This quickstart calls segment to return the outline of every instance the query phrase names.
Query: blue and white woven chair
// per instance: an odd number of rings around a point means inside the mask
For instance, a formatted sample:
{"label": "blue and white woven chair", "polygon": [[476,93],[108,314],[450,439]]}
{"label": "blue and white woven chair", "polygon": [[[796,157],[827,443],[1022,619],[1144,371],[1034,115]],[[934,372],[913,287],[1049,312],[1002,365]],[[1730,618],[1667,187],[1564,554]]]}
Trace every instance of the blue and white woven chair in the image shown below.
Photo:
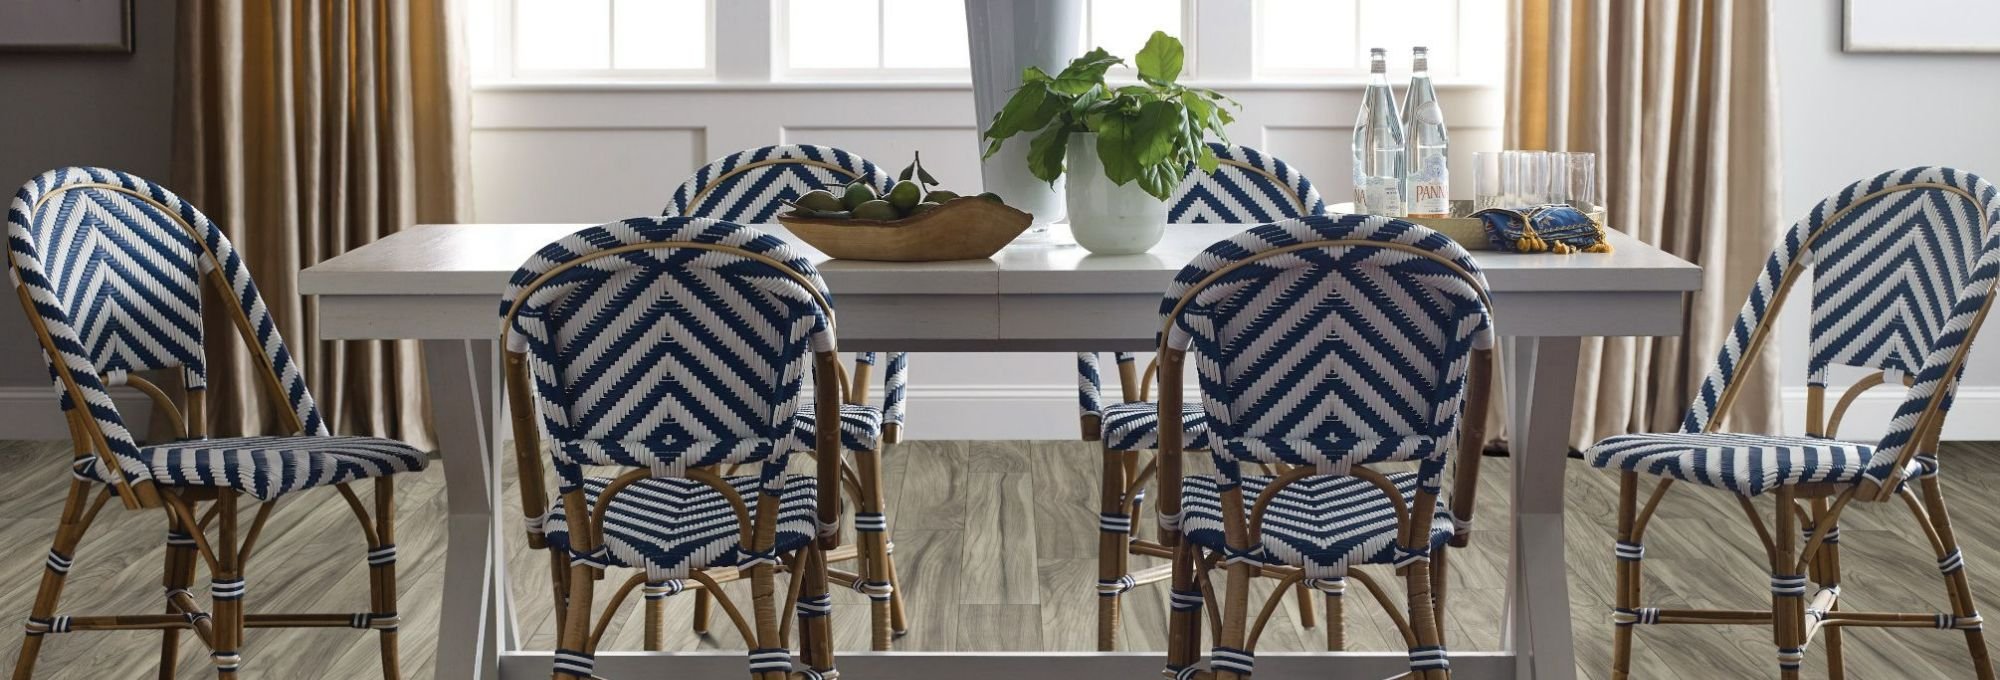
{"label": "blue and white woven chair", "polygon": [[[32,611],[14,678],[30,678],[44,637],[78,630],[162,630],[162,677],[172,677],[182,630],[192,630],[212,648],[211,658],[222,678],[237,676],[246,628],[347,627],[378,631],[384,677],[398,678],[393,474],[424,469],[426,455],[398,441],[331,435],[243,262],[219,227],[167,189],[127,173],[75,166],[44,173],[17,191],[8,211],[9,274],[49,367],[74,443],[73,478]],[[354,614],[245,614],[246,568],[259,534],[280,498],[330,485],[353,509],[364,531],[370,588],[366,610]],[[160,508],[168,518],[164,583],[167,615],[76,616],[56,614],[66,575],[79,557],[76,548],[102,506],[115,495],[127,509]],[[230,438],[205,437],[207,371],[202,301],[204,287],[223,304],[222,314],[255,357],[254,379],[276,403],[285,435]],[[123,384],[150,395],[177,431],[175,442],[143,446],[128,428],[106,390]],[[178,368],[185,385],[185,417],[163,390],[135,373]],[[191,593],[196,569],[207,566],[213,611],[203,609]],[[239,543],[238,510],[245,495],[258,503],[252,525]],[[364,479],[374,483],[373,515],[348,485]],[[205,536],[204,501],[217,529],[213,537]]]}
{"label": "blue and white woven chair", "polygon": [[[1085,441],[1102,441],[1104,457],[1100,514],[1099,601],[1099,651],[1116,649],[1122,594],[1139,585],[1166,580],[1169,572],[1158,567],[1132,572],[1129,555],[1167,556],[1171,553],[1155,541],[1138,541],[1132,525],[1143,504],[1146,485],[1157,465],[1140,465],[1140,452],[1158,448],[1159,413],[1144,389],[1152,383],[1155,365],[1140,372],[1134,353],[1114,353],[1121,390],[1118,402],[1110,404],[1103,393],[1099,353],[1077,354],[1081,430]],[[1252,148],[1210,143],[1220,165],[1213,174],[1192,167],[1170,203],[1170,221],[1177,223],[1262,223],[1325,214],[1327,206],[1311,182],[1283,161]],[[1181,416],[1184,447],[1191,450],[1206,450],[1209,442],[1198,404],[1187,404]],[[1469,519],[1478,463],[1473,459],[1462,468],[1453,506]],[[1328,649],[1339,650],[1346,647],[1340,598],[1328,596]],[[1481,361],[1474,377],[1480,381],[1471,409],[1480,415],[1473,425],[1483,423],[1485,384],[1490,361]],[[1309,629],[1317,624],[1307,588],[1300,587],[1299,620]],[[1468,430],[1468,437],[1483,437],[1483,431]]]}
{"label": "blue and white woven chair", "polygon": [[[1160,412],[1182,414],[1182,371],[1192,350],[1201,389],[1198,400],[1217,474],[1182,476],[1183,431],[1165,428],[1160,444],[1161,528],[1173,551],[1168,675],[1177,678],[1244,678],[1252,675],[1256,640],[1282,596],[1296,583],[1337,590],[1350,579],[1363,583],[1379,602],[1391,602],[1359,565],[1392,565],[1404,571],[1408,596],[1408,616],[1393,615],[1409,647],[1413,678],[1448,678],[1438,606],[1433,600],[1433,555],[1441,555],[1456,529],[1440,492],[1447,465],[1456,452],[1473,351],[1492,344],[1484,277],[1464,249],[1439,233],[1406,221],[1377,216],[1328,214],[1258,226],[1208,248],[1176,276],[1161,305],[1163,329],[1159,359]],[[1208,669],[1199,665],[1203,601],[1217,601],[1222,610]],[[1280,580],[1264,606],[1252,608],[1246,582],[1259,575]],[[1280,476],[1244,474],[1245,463],[1290,466]],[[1227,588],[1212,584],[1207,573],[1218,564],[1227,567]],[[1377,466],[1414,462],[1414,469],[1383,472]]]}
{"label": "blue and white woven chair", "polygon": [[[1700,387],[1678,433],[1614,435],[1584,453],[1592,466],[1620,473],[1612,678],[1627,677],[1635,626],[1663,624],[1755,625],[1772,627],[1782,677],[1797,678],[1806,647],[1823,634],[1833,677],[1842,677],[1841,628],[1852,626],[1927,627],[1964,632],[1979,679],[1994,677],[1962,558],[1939,486],[1938,437],[1975,333],[1993,300],[2000,259],[2000,191],[1979,177],[1947,168],[1915,168],[1890,172],[1854,184],[1820,203],[1789,230],[1772,253],[1710,373]],[[1725,611],[1642,607],[1640,593],[1645,532],[1667,490],[1678,482],[1734,494],[1749,515],[1773,564],[1770,608]],[[1934,551],[1945,585],[1950,611],[1914,614],[1838,611],[1841,585],[1839,517],[1855,502],[1885,502],[1901,497]],[[1736,380],[1772,340],[1779,310],[1810,271],[1807,436],[1783,436],[1726,432],[1721,426],[1743,383]],[[1883,438],[1874,444],[1835,438],[1844,412],[1858,394],[1886,383],[1906,388],[1905,395]],[[1827,418],[1826,386],[1834,366],[1871,371],[1848,388]],[[1752,500],[1775,496],[1774,526],[1769,531]],[[1658,478],[1641,506],[1642,476]]]}
{"label": "blue and white woven chair", "polygon": [[[555,556],[556,610],[563,619],[555,677],[589,678],[606,617],[592,627],[594,584],[612,566],[638,570],[610,597],[609,612],[641,586],[650,607],[687,587],[710,593],[748,641],[751,676],[763,680],[834,677],[825,550],[837,545],[842,475],[840,383],[831,297],[814,269],[778,237],[708,218],[637,218],[585,229],[545,247],[517,270],[501,303],[502,334],[523,500],[533,541],[544,542]],[[746,573],[752,582],[755,610],[748,621],[717,585]],[[796,677],[781,612],[796,610],[804,669]],[[543,496],[543,437],[553,441],[549,452],[561,497],[552,507]],[[786,473],[789,457],[801,448],[817,452],[817,476]],[[800,404],[809,367],[819,402],[805,411]],[[629,468],[617,477],[592,476],[586,465]],[[795,580],[787,591],[777,591],[775,575],[784,570]],[[720,467],[751,466],[756,474],[725,475]],[[649,615],[647,637],[656,647],[658,617]]]}
{"label": "blue and white woven chair", "polygon": [[[676,190],[664,214],[745,223],[768,223],[792,201],[813,190],[863,181],[885,194],[891,186],[890,176],[865,158],[837,148],[811,145],[782,145],[736,152],[703,166]],[[866,546],[881,542],[884,556],[889,554],[887,511],[880,486],[881,446],[899,441],[906,412],[908,353],[856,352],[849,402],[841,407],[849,454],[855,456],[854,473],[860,475],[856,526],[866,555]],[[876,651],[887,651],[891,637],[908,631],[906,610],[896,582],[892,555],[877,565],[863,564],[863,571],[880,570],[867,580],[878,583],[861,589],[884,607],[872,637]],[[885,359],[882,407],[867,405],[874,367]],[[711,612],[707,592],[697,593],[694,624],[698,634],[707,632]]]}

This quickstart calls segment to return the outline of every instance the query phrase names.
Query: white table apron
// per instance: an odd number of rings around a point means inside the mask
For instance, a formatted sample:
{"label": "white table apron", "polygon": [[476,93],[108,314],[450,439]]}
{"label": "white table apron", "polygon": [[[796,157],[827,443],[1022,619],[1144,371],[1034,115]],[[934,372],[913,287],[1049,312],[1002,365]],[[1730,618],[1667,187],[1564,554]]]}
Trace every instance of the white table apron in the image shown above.
{"label": "white table apron", "polygon": [[[449,538],[436,667],[437,679],[546,678],[551,670],[551,651],[521,650],[510,606],[499,522],[500,466],[494,416],[499,400],[495,375],[498,295],[508,276],[533,250],[583,225],[425,225],[381,240],[304,271],[299,282],[303,294],[316,296],[322,339],[421,339],[446,476]],[[1515,458],[1510,579],[1501,651],[1453,651],[1454,675],[1474,680],[1513,678],[1570,680],[1574,675],[1565,565],[1562,490],[1581,337],[1673,335],[1679,333],[1684,294],[1700,287],[1700,268],[1619,234],[1613,234],[1614,254],[1564,256],[1475,253],[1491,284],[1496,326],[1501,335]],[[873,263],[814,259],[835,297],[839,341],[843,350],[960,351],[1143,351],[1153,348],[1160,295],[1178,268],[1204,247],[1241,229],[1240,225],[1176,225],[1162,244],[1146,255],[1091,257],[1074,247],[1016,248],[981,262]],[[1153,653],[842,652],[838,666],[855,677],[895,680],[950,676],[957,680],[1089,680],[1157,674],[1165,658]],[[742,653],[607,653],[599,655],[598,673],[608,677],[736,677],[747,671]],[[1272,677],[1384,677],[1408,670],[1405,654],[1353,653],[1259,653],[1257,670]]]}

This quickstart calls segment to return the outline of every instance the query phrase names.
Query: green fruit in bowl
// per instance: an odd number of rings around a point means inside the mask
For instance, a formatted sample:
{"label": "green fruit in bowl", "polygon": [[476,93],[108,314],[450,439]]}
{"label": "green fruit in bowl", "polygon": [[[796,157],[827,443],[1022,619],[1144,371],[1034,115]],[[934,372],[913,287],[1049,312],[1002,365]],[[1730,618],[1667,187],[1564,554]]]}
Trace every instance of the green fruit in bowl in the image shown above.
{"label": "green fruit in bowl", "polygon": [[886,198],[899,212],[906,213],[923,200],[922,190],[915,182],[907,180],[896,182]]}
{"label": "green fruit in bowl", "polygon": [[959,194],[948,190],[934,190],[924,197],[925,202],[941,204],[956,198],[959,198]]}
{"label": "green fruit in bowl", "polygon": [[941,207],[940,203],[927,200],[912,207],[908,214],[912,216],[923,214]]}
{"label": "green fruit in bowl", "polygon": [[858,181],[847,185],[841,198],[842,205],[849,210],[854,210],[863,204],[878,199],[875,191],[866,183]]}
{"label": "green fruit in bowl", "polygon": [[998,194],[991,192],[985,192],[978,195],[979,198],[985,199],[996,203],[1000,203],[1004,205],[1004,202]]}
{"label": "green fruit in bowl", "polygon": [[799,197],[793,204],[801,209],[812,212],[829,211],[838,211],[844,208],[842,201],[827,190],[816,190]]}
{"label": "green fruit in bowl", "polygon": [[821,210],[817,211],[812,211],[808,216],[819,219],[827,219],[844,220],[852,218],[853,214],[849,211],[843,210]]}
{"label": "green fruit in bowl", "polygon": [[902,215],[891,202],[878,199],[864,202],[855,207],[852,211],[853,217],[857,219],[889,221],[899,219]]}

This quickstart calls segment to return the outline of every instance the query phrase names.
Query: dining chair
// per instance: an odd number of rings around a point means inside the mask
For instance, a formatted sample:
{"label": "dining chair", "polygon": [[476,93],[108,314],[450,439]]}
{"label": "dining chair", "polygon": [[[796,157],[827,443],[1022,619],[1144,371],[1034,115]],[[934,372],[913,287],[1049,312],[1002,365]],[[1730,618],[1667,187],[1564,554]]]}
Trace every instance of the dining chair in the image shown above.
{"label": "dining chair", "polygon": [[[869,161],[839,148],[810,145],[779,145],[741,151],[716,160],[700,168],[674,192],[664,214],[748,223],[774,222],[778,212],[807,192],[863,181],[885,196],[892,183],[888,174]],[[856,352],[850,402],[843,406],[843,420],[850,421],[847,452],[855,458],[855,469],[861,477],[856,524],[863,547],[881,544],[881,564],[864,564],[863,572],[877,575],[862,592],[883,609],[872,637],[876,651],[888,650],[892,635],[902,635],[908,628],[905,604],[896,580],[884,496],[879,479],[882,445],[900,442],[906,411],[908,353]],[[885,360],[883,402],[880,408],[867,405],[874,367]],[[694,626],[698,634],[707,632],[711,610],[707,592],[697,593]],[[874,549],[863,549],[864,562]],[[864,423],[877,424],[871,432]]]}
{"label": "dining chair", "polygon": [[[100,168],[69,167],[42,174],[17,191],[8,211],[8,272],[50,371],[73,443],[72,479],[27,625],[13,677],[29,679],[46,636],[79,631],[160,630],[162,635],[160,678],[174,677],[181,631],[191,631],[212,650],[210,658],[220,677],[234,678],[242,664],[245,628],[353,628],[378,632],[383,677],[398,678],[394,474],[423,470],[427,456],[401,441],[331,434],[243,261],[219,226],[171,191],[134,175]],[[323,487],[336,489],[361,526],[369,584],[367,605],[357,613],[246,614],[248,564],[278,500]],[[126,509],[158,509],[165,515],[164,614],[79,616],[56,614],[67,576],[76,566],[80,541],[112,496]],[[204,312],[205,291],[249,351],[251,380],[280,407],[273,411],[283,435],[208,438]],[[145,393],[170,422],[172,442],[147,445],[127,427],[108,390],[123,386]],[[179,370],[184,408],[141,372]],[[193,594],[196,571],[208,570],[210,609],[203,609]],[[350,484],[366,480],[373,482],[372,510]],[[256,508],[247,531],[240,531],[239,509]]]}
{"label": "dining chair", "polygon": [[[646,620],[649,648],[660,644],[658,607],[666,598],[690,588],[711,594],[746,640],[753,679],[834,678],[827,561],[839,538],[843,385],[840,376],[830,294],[812,266],[780,238],[746,227],[706,218],[633,218],[585,229],[544,247],[515,273],[500,304],[505,375],[530,542],[550,548],[555,610],[561,621],[555,678],[591,678],[599,642],[614,614],[635,589],[641,589],[652,614]],[[593,626],[594,584],[612,567],[636,570],[615,592]],[[748,617],[719,585],[748,576],[753,604]],[[815,453],[816,475],[789,473],[790,456],[801,449]],[[789,641],[793,627],[783,611],[796,611],[803,667],[794,672]],[[545,497],[545,459],[554,471],[560,498],[551,505]],[[813,405],[801,407],[808,368],[816,396]],[[750,466],[754,474],[726,474],[726,466]],[[778,591],[775,575],[788,573],[789,589]],[[623,470],[614,476],[592,469],[599,465]],[[541,440],[553,442],[544,457]]]}
{"label": "dining chair", "polygon": [[[1100,353],[1088,352],[1077,354],[1080,419],[1083,440],[1101,442],[1104,460],[1100,483],[1100,550],[1096,591],[1098,595],[1098,650],[1116,650],[1122,595],[1137,586],[1166,580],[1168,572],[1164,564],[1133,573],[1130,555],[1170,555],[1158,541],[1139,541],[1135,527],[1155,463],[1141,464],[1141,452],[1158,449],[1159,413],[1149,394],[1157,364],[1140,371],[1135,353],[1112,353],[1120,385],[1118,402],[1109,402],[1104,394]],[[1253,148],[1210,143],[1219,165],[1213,174],[1192,167],[1170,203],[1170,220],[1176,223],[1261,223],[1325,214],[1327,206],[1310,180],[1283,161]],[[1478,415],[1467,422],[1466,437],[1482,442],[1492,361],[1489,350],[1478,350],[1473,376],[1475,384],[1468,410]],[[1471,521],[1479,461],[1470,457],[1459,466],[1451,503],[1459,518]],[[1328,613],[1327,641],[1330,652],[1346,649],[1342,589],[1325,588]],[[1184,446],[1191,450],[1206,450],[1207,434],[1198,404],[1185,404],[1181,420]],[[1308,629],[1318,625],[1307,587],[1299,587],[1299,621]],[[1468,534],[1453,539],[1456,546],[1466,546]]]}
{"label": "dining chair", "polygon": [[[1412,678],[1448,678],[1448,658],[1440,636],[1442,602],[1434,598],[1445,569],[1432,563],[1458,531],[1441,487],[1449,464],[1456,456],[1474,349],[1492,346],[1487,288],[1479,267],[1459,244],[1421,225],[1382,216],[1324,215],[1264,224],[1211,246],[1178,273],[1161,303],[1158,410],[1165,416],[1183,413],[1183,371],[1192,352],[1200,389],[1197,398],[1216,474],[1183,474],[1183,430],[1163,428],[1159,456],[1161,527],[1173,556],[1167,675],[1177,678],[1245,678],[1253,674],[1256,642],[1283,597],[1297,582],[1331,590],[1357,580],[1384,607],[1408,646]],[[1404,577],[1408,610],[1397,608],[1363,565],[1391,565]],[[1207,669],[1199,666],[1203,603],[1208,602],[1216,631]],[[1278,586],[1253,610],[1248,582],[1255,577],[1275,578]],[[1286,465],[1282,474],[1246,475],[1243,465]],[[1227,569],[1226,585],[1212,583],[1211,570]]]}
{"label": "dining chair", "polygon": [[[1606,438],[1584,453],[1591,466],[1619,473],[1612,678],[1629,677],[1634,632],[1639,625],[1754,625],[1771,627],[1782,678],[1798,678],[1805,649],[1823,634],[1831,677],[1843,677],[1841,629],[1848,627],[1935,628],[1965,634],[1977,678],[1994,678],[1962,555],[1940,489],[1939,435],[1973,339],[1992,304],[2000,260],[2000,190],[1971,174],[1947,168],[1921,167],[1892,171],[1853,184],[1818,204],[1786,233],[1772,253],[1677,432],[1629,434]],[[1646,533],[1666,492],[1678,482],[1728,493],[1741,505],[1769,560],[1770,607],[1720,610],[1642,607],[1641,572]],[[1949,605],[1946,612],[1898,613],[1841,611],[1840,519],[1845,509],[1896,500],[1904,501],[1936,559]],[[1731,432],[1723,424],[1745,383],[1737,379],[1767,351],[1783,303],[1809,273],[1811,292],[1806,365],[1809,383],[1803,436]],[[1837,438],[1843,416],[1859,394],[1886,384],[1906,390],[1885,434],[1875,444]],[[1862,374],[1827,411],[1827,387],[1836,368]],[[1755,500],[1772,496],[1772,520],[1767,526]],[[1640,502],[1642,482],[1653,486]]]}

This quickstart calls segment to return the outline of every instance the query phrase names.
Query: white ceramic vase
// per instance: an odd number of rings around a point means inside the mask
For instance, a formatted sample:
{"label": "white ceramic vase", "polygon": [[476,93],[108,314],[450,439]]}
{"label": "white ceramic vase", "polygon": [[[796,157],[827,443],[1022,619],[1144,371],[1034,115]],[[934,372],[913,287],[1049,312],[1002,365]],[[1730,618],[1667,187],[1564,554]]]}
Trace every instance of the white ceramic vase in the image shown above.
{"label": "white ceramic vase", "polygon": [[1064,177],[1067,211],[1072,233],[1078,244],[1093,253],[1108,255],[1143,253],[1158,244],[1163,236],[1168,214],[1168,203],[1145,192],[1136,180],[1120,186],[1106,177],[1097,149],[1097,135],[1077,132],[1068,141],[1066,171]]}

